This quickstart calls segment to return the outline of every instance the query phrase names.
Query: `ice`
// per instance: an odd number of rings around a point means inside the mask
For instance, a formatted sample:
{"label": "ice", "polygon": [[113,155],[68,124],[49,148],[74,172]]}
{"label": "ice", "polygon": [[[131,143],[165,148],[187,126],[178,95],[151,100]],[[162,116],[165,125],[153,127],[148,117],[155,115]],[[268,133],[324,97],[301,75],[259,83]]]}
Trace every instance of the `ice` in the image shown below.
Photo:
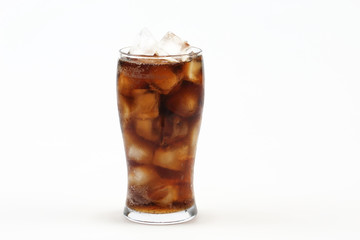
{"label": "ice", "polygon": [[157,186],[152,188],[149,192],[149,198],[154,202],[161,206],[171,206],[173,202],[177,200],[179,195],[179,187],[175,185],[168,185],[162,184],[164,185]]}
{"label": "ice", "polygon": [[130,48],[129,52],[130,54],[147,55],[152,55],[157,54],[158,50],[158,42],[147,28],[143,28],[137,37],[136,44]]}
{"label": "ice", "polygon": [[182,194],[179,194],[178,199],[179,202],[183,202],[184,203],[193,201],[193,188],[191,183],[182,183],[184,184],[179,184],[179,192]]}
{"label": "ice", "polygon": [[181,86],[179,90],[169,97],[166,102],[166,107],[176,114],[183,117],[189,117],[196,113],[197,112],[199,108],[200,94],[201,94],[200,89],[197,85],[193,84],[183,84],[183,86]]}
{"label": "ice", "polygon": [[137,162],[145,164],[149,164],[150,163],[152,159],[153,149],[150,147],[148,145],[135,143],[135,144],[129,146],[128,149],[127,154],[129,159]]}
{"label": "ice", "polygon": [[176,115],[172,115],[174,116],[168,117],[166,118],[164,122],[163,137],[163,144],[170,144],[184,137],[188,134],[188,122],[182,118]]}
{"label": "ice", "polygon": [[130,185],[128,189],[128,193],[127,200],[130,205],[145,205],[151,203],[151,200],[147,197],[148,189],[146,185],[142,185],[138,186],[134,185]]}
{"label": "ice", "polygon": [[128,98],[123,96],[119,94],[118,95],[118,107],[122,117],[125,118],[126,118],[130,117],[131,113],[131,102]]}
{"label": "ice", "polygon": [[199,119],[192,127],[189,133],[190,151],[191,155],[195,156],[197,143],[200,130],[201,119]]}
{"label": "ice", "polygon": [[131,94],[132,98],[123,96],[120,94],[118,94],[118,106],[121,114],[123,118],[136,117],[134,118],[145,119],[154,118],[158,117],[159,113],[159,94],[155,92],[145,89],[132,89]]}
{"label": "ice", "polygon": [[[130,47],[129,54],[146,55],[155,55],[159,56],[174,55],[178,55],[187,53],[190,46],[187,42],[183,40],[172,32],[167,32],[161,40],[157,41],[148,29],[145,28],[138,34],[136,42],[134,46]],[[169,61],[174,61],[175,59],[170,58]]]}
{"label": "ice", "polygon": [[160,41],[159,44],[160,48],[170,55],[174,55],[185,54],[190,45],[185,41],[184,41],[179,37],[173,33],[171,32],[167,32]]}
{"label": "ice", "polygon": [[130,124],[131,114],[131,100],[126,97],[122,96],[123,95],[118,94],[118,107],[119,109],[121,126],[122,130],[126,129],[127,128],[132,124]]}
{"label": "ice", "polygon": [[153,168],[149,166],[139,166],[135,167],[129,167],[128,180],[129,187],[128,196],[128,200],[130,204],[141,205],[147,204],[151,202],[151,200],[148,195],[149,193],[149,189],[160,180],[159,176]]}
{"label": "ice", "polygon": [[160,118],[155,118],[157,119],[136,119],[135,122],[135,130],[138,136],[140,136],[147,140],[154,142],[158,142],[160,140],[161,126]]}
{"label": "ice", "polygon": [[146,80],[150,85],[154,89],[158,91],[162,94],[167,94],[178,84],[180,80],[177,75],[173,72],[169,66],[161,65],[157,66],[154,66],[150,71],[149,76]]}
{"label": "ice", "polygon": [[174,170],[178,171],[183,169],[185,165],[187,160],[189,159],[189,147],[186,145],[172,145],[172,146],[164,148],[159,148],[155,151],[153,160],[153,164],[158,166],[172,170]]}
{"label": "ice", "polygon": [[126,70],[121,70],[121,72],[118,79],[118,92],[126,96],[131,96],[133,90],[136,89],[143,89],[147,87],[147,83],[142,80],[142,79],[134,77],[130,77]]}
{"label": "ice", "polygon": [[146,166],[140,166],[136,167],[132,167],[129,169],[128,180],[129,185],[134,185],[138,186],[143,185],[147,185],[151,183],[151,182],[155,180],[159,177],[155,170],[153,168]]}
{"label": "ice", "polygon": [[202,64],[201,60],[199,61],[198,62],[195,58],[194,60],[185,63],[184,68],[184,79],[188,81],[192,82],[196,84],[202,84]]}
{"label": "ice", "polygon": [[146,119],[150,118],[154,118],[158,117],[159,113],[159,94],[145,89],[137,89],[132,91],[133,99],[134,97],[133,103],[133,107],[132,112],[136,118]]}
{"label": "ice", "polygon": [[131,161],[134,161],[138,163],[145,164],[150,164],[152,161],[154,150],[154,148],[152,144],[133,135],[127,132],[123,132],[125,144],[126,148],[126,150],[125,148],[127,158]]}

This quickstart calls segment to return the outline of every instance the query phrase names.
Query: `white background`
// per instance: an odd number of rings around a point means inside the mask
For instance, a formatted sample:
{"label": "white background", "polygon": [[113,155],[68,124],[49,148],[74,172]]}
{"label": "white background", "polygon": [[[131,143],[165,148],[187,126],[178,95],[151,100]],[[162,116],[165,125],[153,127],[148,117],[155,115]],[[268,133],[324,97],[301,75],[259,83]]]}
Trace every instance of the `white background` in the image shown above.
{"label": "white background", "polygon": [[[0,239],[191,239],[197,237],[210,239],[360,239],[360,2],[356,0],[322,1],[263,1],[259,0],[237,1],[37,1],[0,1]],[[134,37],[143,27],[148,27],[159,39],[168,29],[204,50],[206,88],[206,98],[195,169],[195,191],[199,214],[196,220],[182,225],[166,226],[148,226],[130,223],[121,216],[126,194],[126,165],[117,110],[115,84],[118,49],[132,44]]]}

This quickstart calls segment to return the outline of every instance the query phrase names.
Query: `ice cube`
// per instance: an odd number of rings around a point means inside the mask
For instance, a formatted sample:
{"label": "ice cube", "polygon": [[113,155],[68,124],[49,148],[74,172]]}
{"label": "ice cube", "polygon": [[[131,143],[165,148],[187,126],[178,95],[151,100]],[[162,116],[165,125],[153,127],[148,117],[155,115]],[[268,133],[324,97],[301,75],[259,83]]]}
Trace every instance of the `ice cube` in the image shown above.
{"label": "ice cube", "polygon": [[123,94],[118,94],[118,105],[120,113],[123,118],[133,117],[142,119],[155,118],[159,115],[159,94],[153,91],[145,89],[132,89],[131,94],[132,98],[121,95]]}
{"label": "ice cube", "polygon": [[166,145],[174,142],[186,136],[188,132],[188,122],[184,119],[183,118],[176,115],[172,115],[172,116],[165,118],[164,123],[162,144]]}
{"label": "ice cube", "polygon": [[167,99],[166,103],[166,107],[174,113],[183,117],[189,117],[199,111],[199,105],[201,100],[202,102],[202,92],[200,87],[195,84],[187,84],[183,83],[179,90],[178,90]]}
{"label": "ice cube", "polygon": [[186,160],[190,159],[189,158],[189,148],[187,145],[177,144],[178,145],[173,145],[163,148],[161,147],[156,150],[155,151],[153,160],[153,164],[158,166],[172,170],[174,170],[178,171],[183,169],[186,163]]}
{"label": "ice cube", "polygon": [[126,118],[130,117],[131,113],[131,100],[126,97],[121,95],[122,94],[118,94],[118,106],[120,114],[122,117]]}
{"label": "ice cube", "polygon": [[153,142],[157,142],[160,140],[161,126],[160,118],[155,118],[157,119],[136,119],[135,122],[135,130],[137,134],[145,139]]}
{"label": "ice cube", "polygon": [[188,81],[192,82],[196,84],[202,84],[202,61],[197,59],[193,59],[193,60],[184,64],[184,79]]}
{"label": "ice cube", "polygon": [[151,201],[148,196],[148,187],[145,185],[139,185],[141,186],[133,185],[129,185],[128,189],[127,200],[127,204],[131,206],[131,205],[136,206],[141,205],[145,205],[151,203]]}
{"label": "ice cube", "polygon": [[129,168],[128,181],[129,185],[134,185],[138,186],[143,185],[147,185],[151,183],[151,182],[155,180],[159,177],[155,170],[152,168],[148,166],[139,166],[135,167],[131,167]]}
{"label": "ice cube", "polygon": [[125,149],[128,160],[143,164],[150,164],[152,161],[154,150],[154,146],[150,143],[144,140],[143,140],[135,135],[135,136],[129,132],[125,131],[126,132],[123,132],[125,144],[126,148]]}
{"label": "ice cube", "polygon": [[[171,32],[166,33],[163,38],[159,42],[155,39],[148,29],[144,28],[137,36],[136,44],[129,49],[129,54],[142,55],[155,55],[159,56],[174,55],[178,55],[185,54],[189,53],[190,45],[179,37]],[[175,62],[180,59],[174,58],[167,58],[166,60]],[[183,61],[185,59],[181,58]]]}
{"label": "ice cube", "polygon": [[190,147],[190,151],[189,151],[192,156],[195,157],[197,143],[200,130],[201,120],[200,118],[199,120],[194,123],[191,128],[189,132],[189,139]]}
{"label": "ice cube", "polygon": [[158,65],[151,68],[147,79],[146,80],[147,84],[148,82],[152,88],[158,91],[162,94],[167,94],[178,84],[180,80],[177,75],[173,72],[169,66],[163,65]]}
{"label": "ice cube", "polygon": [[168,31],[160,41],[159,43],[159,47],[170,55],[174,55],[185,54],[187,49],[190,45],[185,41],[184,41],[179,37],[173,33]]}
{"label": "ice cube", "polygon": [[121,127],[124,132],[124,129],[129,128],[131,124],[129,123],[131,123],[130,118],[131,120],[131,100],[128,98],[119,94],[118,95],[118,106],[120,118]]}
{"label": "ice cube", "polygon": [[140,78],[139,78],[135,76],[128,76],[131,74],[128,74],[126,70],[121,70],[120,74],[119,75],[117,87],[118,87],[118,92],[126,96],[131,96],[132,90],[137,89],[143,89],[147,87],[147,83]]}
{"label": "ice cube", "polygon": [[161,184],[161,185],[154,187],[149,190],[149,197],[152,201],[161,206],[171,206],[173,202],[175,202],[178,198],[179,194],[179,190],[178,186]]}
{"label": "ice cube", "polygon": [[194,201],[193,194],[193,187],[191,183],[181,183],[183,184],[179,184],[179,193],[180,193],[177,200],[180,202],[185,203],[189,203]]}
{"label": "ice cube", "polygon": [[147,28],[143,28],[137,37],[136,44],[130,48],[129,52],[130,54],[145,55],[153,55],[157,52],[158,46],[158,42]]}
{"label": "ice cube", "polygon": [[136,118],[148,119],[149,118],[156,118],[159,114],[159,94],[155,92],[144,89],[136,89],[132,91],[132,94],[134,98],[132,106],[132,112]]}
{"label": "ice cube", "polygon": [[128,200],[130,204],[139,205],[147,204],[151,202],[151,200],[148,195],[149,193],[149,189],[157,183],[160,178],[156,171],[152,167],[148,166],[129,166],[128,181],[129,188],[128,195]]}

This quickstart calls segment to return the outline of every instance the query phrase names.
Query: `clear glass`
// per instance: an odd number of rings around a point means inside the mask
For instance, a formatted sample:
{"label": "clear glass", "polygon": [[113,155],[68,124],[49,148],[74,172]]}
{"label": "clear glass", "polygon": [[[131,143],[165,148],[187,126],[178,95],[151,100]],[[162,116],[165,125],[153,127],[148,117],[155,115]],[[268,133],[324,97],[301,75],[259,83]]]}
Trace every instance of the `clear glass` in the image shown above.
{"label": "clear glass", "polygon": [[204,97],[204,85],[202,51],[198,48],[191,47],[187,54],[162,56],[133,55],[128,53],[129,48],[120,49],[120,58],[118,62],[117,83],[118,106],[128,171],[128,190],[124,214],[130,221],[149,224],[171,224],[189,221],[196,216],[197,210],[194,197],[193,184],[193,173],[197,141],[200,129]]}

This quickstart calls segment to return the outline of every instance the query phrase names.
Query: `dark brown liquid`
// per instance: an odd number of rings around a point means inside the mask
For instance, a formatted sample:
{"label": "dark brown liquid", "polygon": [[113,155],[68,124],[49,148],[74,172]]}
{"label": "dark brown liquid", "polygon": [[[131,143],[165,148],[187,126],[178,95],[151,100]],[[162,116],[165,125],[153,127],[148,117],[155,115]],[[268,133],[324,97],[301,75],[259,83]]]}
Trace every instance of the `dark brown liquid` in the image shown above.
{"label": "dark brown liquid", "polygon": [[202,57],[198,56],[188,61],[180,62],[138,60],[120,59],[118,65],[118,72],[117,85],[119,113],[126,154],[128,170],[128,183],[127,206],[132,209],[139,211],[151,213],[165,213],[174,212],[186,209],[194,205],[194,198],[192,181],[197,139],[200,126],[204,95],[202,61]]}

